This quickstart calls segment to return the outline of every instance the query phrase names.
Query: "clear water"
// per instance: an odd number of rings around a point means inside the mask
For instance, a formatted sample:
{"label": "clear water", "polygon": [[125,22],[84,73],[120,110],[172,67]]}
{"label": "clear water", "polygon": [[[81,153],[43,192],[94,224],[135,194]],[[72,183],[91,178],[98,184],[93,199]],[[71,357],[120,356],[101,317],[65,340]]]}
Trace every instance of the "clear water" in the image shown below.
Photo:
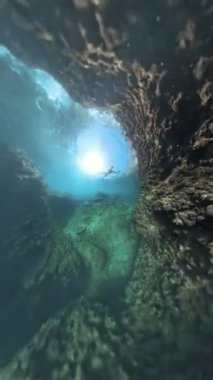
{"label": "clear water", "polygon": [[111,303],[122,293],[130,275],[138,245],[138,239],[133,219],[133,213],[139,189],[138,183],[136,155],[125,135],[121,126],[111,115],[103,110],[89,109],[77,104],[51,76],[40,70],[30,68],[16,58],[5,48],[0,47],[0,174],[1,178],[0,203],[0,366],[6,365],[17,351],[23,348],[39,330],[42,323],[53,317],[55,313],[83,295]]}
{"label": "clear water", "polygon": [[[128,90],[133,92],[145,111],[148,105],[147,122],[152,126],[156,115],[159,126],[158,133],[154,130],[152,135],[156,137],[154,152],[158,152],[162,163],[162,177],[159,186],[146,186],[144,199],[141,194],[136,217],[134,213],[139,189],[136,155],[117,120],[104,110],[84,108],[72,99],[54,78],[39,69],[29,67],[17,59],[4,47],[0,46],[0,380],[212,380],[213,330],[213,262],[210,238],[212,223],[212,202],[208,189],[210,178],[210,119],[212,104],[212,58],[211,40],[213,7],[212,0],[125,1],[47,0],[40,1],[14,0],[1,0],[0,5],[0,37],[11,46],[29,46],[31,39],[37,43],[28,52],[31,58],[45,50],[44,59],[51,59],[66,46],[67,52],[75,37],[79,48],[83,37],[89,55],[93,42],[97,49],[90,57],[99,69],[111,62],[119,74],[115,78],[115,88],[124,86],[125,70],[129,84]],[[137,94],[141,85],[151,106],[143,102],[143,93]],[[143,144],[150,152],[151,144],[147,136]],[[104,83],[109,94],[111,83]],[[169,162],[162,162],[162,157],[168,157]],[[157,194],[163,195],[158,204]],[[168,186],[165,196],[161,191]]]}
{"label": "clear water", "polygon": [[136,198],[138,193],[137,164],[136,156],[129,142],[124,135],[121,125],[116,121],[112,115],[101,110],[89,109],[85,108],[73,101],[61,86],[48,74],[40,70],[29,68],[11,54],[3,45],[0,49],[0,82],[5,91],[0,91],[0,116],[1,120],[0,135],[0,140],[23,150],[39,169],[49,190],[58,194],[70,196],[76,199],[89,199],[100,193],[132,199]]}

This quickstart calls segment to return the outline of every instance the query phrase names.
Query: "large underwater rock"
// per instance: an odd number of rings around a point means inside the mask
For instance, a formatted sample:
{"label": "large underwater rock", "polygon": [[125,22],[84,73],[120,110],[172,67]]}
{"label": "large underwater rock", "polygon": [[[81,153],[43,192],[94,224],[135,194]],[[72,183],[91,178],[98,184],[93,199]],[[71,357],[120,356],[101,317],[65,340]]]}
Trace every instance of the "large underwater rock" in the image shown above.
{"label": "large underwater rock", "polygon": [[[99,378],[108,379],[154,379],[161,378],[178,380],[212,379],[213,325],[212,320],[213,306],[213,265],[211,234],[212,222],[210,210],[212,206],[212,106],[213,102],[212,81],[212,0],[188,0],[131,1],[109,0],[42,0],[6,0],[1,3],[0,22],[0,42],[29,64],[45,69],[61,83],[75,99],[83,104],[107,108],[120,120],[137,153],[143,192],[139,200],[136,217],[141,242],[125,294],[117,308],[107,311],[100,305],[100,315],[94,303],[90,304],[88,313],[99,317],[95,328],[85,317],[85,307],[77,303],[77,313],[67,309],[68,317],[62,318],[60,322],[48,321],[56,327],[51,329],[47,323],[31,342],[0,375],[0,379],[49,379],[66,379],[70,377],[77,379]],[[108,336],[110,328],[105,332],[103,325],[108,313],[117,324],[113,334]],[[44,355],[46,343],[55,337],[52,354]],[[91,355],[95,359],[93,365],[100,372],[91,375],[90,364]],[[91,333],[91,344],[85,344],[85,335]],[[76,349],[77,355],[68,347],[70,340]],[[55,365],[57,370],[53,376],[51,369]],[[65,367],[58,369],[58,360]],[[100,346],[100,351],[96,350],[96,341]],[[63,331],[61,336],[59,324]],[[74,326],[75,334],[70,326]],[[100,352],[104,349],[104,357]]]}
{"label": "large underwater rock", "polygon": [[[1,281],[5,278],[9,283],[8,275],[12,279],[15,284],[17,279],[24,281],[25,275],[29,270],[29,266],[35,265],[39,255],[34,252],[42,247],[50,231],[49,224],[49,214],[46,205],[46,191],[39,173],[32,163],[21,151],[10,148],[3,144],[0,145],[0,175],[1,179],[0,198],[0,234],[1,236],[0,241]],[[1,289],[3,293],[6,291]]]}
{"label": "large underwater rock", "polygon": [[[26,311],[25,308],[22,290],[31,275],[41,259],[44,248],[48,237],[51,232],[48,211],[46,205],[46,192],[39,173],[32,163],[21,151],[10,148],[3,144],[0,144],[0,175],[1,179],[0,196],[0,300],[0,321],[1,327],[0,331],[1,341],[0,349],[1,355],[1,364],[4,360],[4,355],[7,356],[7,345],[11,340],[8,334],[12,331],[14,331],[15,323],[21,327],[22,323],[19,317],[20,313],[23,318]],[[19,299],[20,305],[16,304]],[[7,334],[7,343],[5,333]]]}
{"label": "large underwater rock", "polygon": [[0,319],[0,361],[1,365],[9,360],[14,352],[25,344],[46,320],[60,308],[79,297],[86,285],[88,275],[81,256],[77,254],[70,239],[60,235],[54,222],[54,208],[38,170],[28,158],[20,150],[12,149],[1,143],[0,148],[0,175],[1,179],[0,196]]}
{"label": "large underwater rock", "polygon": [[[128,333],[122,335],[123,342],[119,341],[117,337],[119,326],[115,320],[110,314],[107,309],[97,303],[93,303],[92,309],[88,301],[82,300],[72,309],[68,308],[66,311],[62,312],[55,318],[50,319],[41,329],[28,346],[14,358],[6,370],[1,372],[0,376],[1,380],[9,380],[14,378],[17,380],[30,379],[35,380],[44,378],[48,380],[53,379],[60,379],[65,380],[69,378],[78,379],[101,379],[105,380],[110,379],[115,380],[118,378],[124,380],[130,379],[125,368],[134,368],[136,363],[132,361],[133,357],[131,352],[133,340]],[[126,365],[123,367],[117,360],[117,350],[126,360]]]}
{"label": "large underwater rock", "polygon": [[135,224],[133,218],[134,207],[131,203],[120,200],[101,199],[99,200],[89,201],[76,209],[70,220],[64,230],[66,235],[70,236],[75,248],[85,260],[91,273],[91,281],[89,293],[99,295],[103,298],[104,294],[108,298],[108,302],[114,301],[115,297],[119,295],[131,273],[135,257],[139,244],[139,240],[135,228]]}

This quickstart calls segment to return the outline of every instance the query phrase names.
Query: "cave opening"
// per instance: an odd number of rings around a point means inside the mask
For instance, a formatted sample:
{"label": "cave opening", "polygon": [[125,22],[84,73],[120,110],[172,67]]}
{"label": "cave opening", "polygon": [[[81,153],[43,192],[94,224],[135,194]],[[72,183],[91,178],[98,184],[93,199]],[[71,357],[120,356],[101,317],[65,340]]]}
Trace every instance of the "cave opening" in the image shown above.
{"label": "cave opening", "polygon": [[0,50],[1,63],[1,82],[4,89],[1,94],[1,118],[2,122],[0,133],[1,141],[23,150],[38,168],[49,191],[62,196],[66,196],[81,201],[103,196],[126,198],[134,201],[138,194],[138,170],[136,153],[125,135],[119,122],[115,120],[113,116],[105,111],[92,108],[85,108],[71,99],[68,94],[53,77],[38,69],[31,69],[12,55],[3,45]]}
{"label": "cave opening", "polygon": [[0,128],[0,380],[65,380],[69,379],[140,380],[170,379],[175,380],[212,380],[213,324],[213,256],[212,233],[213,220],[212,121],[213,88],[212,27],[212,0],[148,0],[8,0],[0,1],[1,86],[0,91],[1,120]]}

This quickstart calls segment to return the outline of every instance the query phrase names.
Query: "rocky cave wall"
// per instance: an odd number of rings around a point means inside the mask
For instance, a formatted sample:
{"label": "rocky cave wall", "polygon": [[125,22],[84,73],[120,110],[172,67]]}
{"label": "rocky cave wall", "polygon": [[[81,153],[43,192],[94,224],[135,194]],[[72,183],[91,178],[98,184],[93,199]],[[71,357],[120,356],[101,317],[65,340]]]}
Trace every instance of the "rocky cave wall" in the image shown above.
{"label": "rocky cave wall", "polygon": [[72,299],[74,300],[80,296],[84,290],[88,279],[88,271],[80,255],[76,251],[68,236],[62,238],[58,230],[56,221],[60,216],[57,211],[57,207],[65,207],[67,212],[74,207],[68,200],[53,195],[49,195],[38,170],[21,150],[9,148],[6,144],[0,143],[0,175],[1,179],[0,200],[1,213],[0,218],[0,315],[0,366],[6,363],[17,350],[29,341],[29,340],[46,320],[56,311]]}
{"label": "rocky cave wall", "polygon": [[[54,76],[70,93],[74,98],[82,103],[110,109],[120,119],[138,152],[144,186],[157,185],[150,203],[156,203],[155,208],[168,214],[175,224],[189,226],[198,223],[205,218],[206,207],[212,200],[209,195],[210,163],[212,151],[212,129],[211,118],[212,96],[212,29],[211,20],[212,14],[211,1],[189,1],[175,0],[153,2],[143,1],[126,1],[122,3],[103,0],[45,1],[42,4],[36,0],[27,1],[10,0],[1,2],[1,42],[8,47],[19,57],[31,65],[44,68]],[[188,209],[173,197],[179,198],[184,197],[184,204],[188,204]],[[178,189],[168,190],[173,187],[173,182],[180,182]],[[183,195],[181,189],[186,187],[188,191]],[[187,176],[188,183],[181,184]],[[158,195],[164,194],[159,203]],[[196,200],[200,210],[195,209]],[[201,181],[206,178],[205,187]]]}
{"label": "rocky cave wall", "polygon": [[[15,360],[3,375],[2,379],[10,379],[12,375],[17,379],[31,374],[31,378],[51,378],[64,379],[70,372],[76,379],[93,378],[116,379],[142,378],[155,379],[159,376],[176,379],[210,379],[211,373],[210,359],[212,350],[212,286],[213,262],[211,236],[212,222],[212,187],[213,183],[212,160],[213,125],[212,120],[213,93],[212,18],[213,11],[211,0],[122,1],[108,0],[44,0],[4,0],[0,6],[0,42],[6,46],[16,55],[31,65],[43,68],[54,76],[76,100],[83,104],[110,109],[123,125],[137,152],[139,161],[142,189],[136,213],[137,227],[142,242],[131,278],[127,287],[122,312],[114,312],[110,315],[99,306],[79,304],[71,315],[68,310],[56,320],[50,321],[34,339],[29,349],[25,349]],[[63,350],[70,353],[69,364],[61,354],[60,344],[54,337],[59,327],[64,343]],[[44,357],[42,366],[37,374],[36,359]],[[72,349],[68,344],[69,339],[75,342]],[[46,364],[54,362],[54,369]],[[80,347],[82,334],[84,348]]]}

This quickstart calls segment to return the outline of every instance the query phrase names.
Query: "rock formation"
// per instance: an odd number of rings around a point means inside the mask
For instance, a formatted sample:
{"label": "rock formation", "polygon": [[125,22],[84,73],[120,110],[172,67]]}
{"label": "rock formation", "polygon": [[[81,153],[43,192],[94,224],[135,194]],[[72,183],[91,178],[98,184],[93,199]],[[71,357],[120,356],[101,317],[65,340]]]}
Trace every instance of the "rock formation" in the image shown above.
{"label": "rock formation", "polygon": [[122,301],[118,308],[105,310],[103,306],[85,302],[77,304],[73,312],[68,308],[55,319],[50,319],[29,344],[0,375],[0,379],[115,379],[210,379],[213,333],[213,281],[213,246],[211,240],[213,198],[212,193],[213,178],[212,161],[213,122],[212,117],[213,93],[212,19],[213,9],[211,0],[131,0],[10,0],[3,0],[0,5],[0,42],[28,64],[44,69],[55,77],[77,101],[83,104],[111,110],[123,125],[126,134],[133,144],[138,156],[142,189],[136,212],[137,230],[141,238],[141,247],[137,253],[135,264]]}
{"label": "rock formation", "polygon": [[60,308],[80,296],[86,285],[88,277],[87,271],[79,253],[78,256],[69,237],[61,237],[54,222],[52,209],[54,212],[52,196],[50,201],[46,190],[38,171],[25,155],[20,151],[9,148],[1,143],[0,148],[0,176],[1,180],[0,197],[0,321],[0,350],[1,354],[0,365],[8,361],[12,354],[26,343],[46,320]]}

